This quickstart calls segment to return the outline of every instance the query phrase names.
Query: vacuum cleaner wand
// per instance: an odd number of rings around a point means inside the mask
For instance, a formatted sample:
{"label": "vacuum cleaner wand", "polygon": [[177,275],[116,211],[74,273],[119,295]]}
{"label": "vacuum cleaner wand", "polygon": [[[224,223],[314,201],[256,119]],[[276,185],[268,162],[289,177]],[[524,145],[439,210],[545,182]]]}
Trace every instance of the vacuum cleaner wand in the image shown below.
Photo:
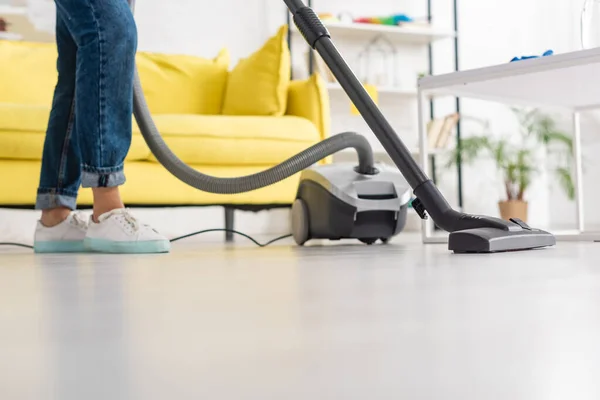
{"label": "vacuum cleaner wand", "polygon": [[547,232],[532,228],[520,220],[505,221],[500,219],[483,216],[475,216],[454,211],[439,190],[418,165],[413,157],[338,51],[332,41],[329,32],[312,9],[304,4],[302,0],[284,0],[292,15],[294,22],[307,42],[322,58],[382,145],[414,191],[416,198],[413,202],[413,207],[424,220],[429,214],[438,227],[450,233],[449,249],[459,253],[511,251],[553,246],[556,242],[554,236]]}

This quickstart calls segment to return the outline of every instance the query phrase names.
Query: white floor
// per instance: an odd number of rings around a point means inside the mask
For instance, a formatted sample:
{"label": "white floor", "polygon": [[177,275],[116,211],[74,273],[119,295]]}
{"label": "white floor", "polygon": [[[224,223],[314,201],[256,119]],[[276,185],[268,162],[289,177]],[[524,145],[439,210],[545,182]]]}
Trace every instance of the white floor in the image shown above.
{"label": "white floor", "polygon": [[346,243],[296,248],[288,242],[260,250],[241,240],[231,247],[219,242],[190,241],[176,244],[170,256],[51,255],[38,257],[27,250],[0,248],[0,399],[146,399],[300,399],[475,399],[578,399],[600,399],[600,244],[562,244],[553,249],[492,255],[452,255],[441,245],[423,246],[414,235],[405,235],[387,246],[368,246]]}

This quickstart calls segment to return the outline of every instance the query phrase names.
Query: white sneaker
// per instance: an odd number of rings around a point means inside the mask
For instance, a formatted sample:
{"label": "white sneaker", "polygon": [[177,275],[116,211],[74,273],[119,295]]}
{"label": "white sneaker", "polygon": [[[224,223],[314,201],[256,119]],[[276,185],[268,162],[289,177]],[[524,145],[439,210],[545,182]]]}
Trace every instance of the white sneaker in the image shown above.
{"label": "white sneaker", "polygon": [[117,209],[99,216],[97,223],[90,219],[86,236],[84,240],[85,247],[90,251],[105,253],[166,253],[170,251],[170,241],[149,226],[141,223],[135,218],[131,214],[128,209]]}
{"label": "white sneaker", "polygon": [[64,221],[57,225],[52,227],[46,227],[38,220],[34,236],[34,251],[37,253],[62,253],[85,252],[84,240],[87,231],[88,225],[83,214],[72,212]]}

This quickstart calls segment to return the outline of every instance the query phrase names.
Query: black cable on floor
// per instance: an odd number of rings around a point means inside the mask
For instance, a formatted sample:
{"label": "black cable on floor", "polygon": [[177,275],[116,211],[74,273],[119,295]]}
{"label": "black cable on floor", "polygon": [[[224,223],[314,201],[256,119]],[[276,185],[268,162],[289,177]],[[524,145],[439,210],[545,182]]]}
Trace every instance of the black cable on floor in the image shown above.
{"label": "black cable on floor", "polygon": [[0,242],[0,246],[8,246],[21,247],[31,249],[35,248],[33,246],[19,243],[4,242]]}
{"label": "black cable on floor", "polygon": [[248,239],[258,246],[261,247],[266,247],[278,241],[286,239],[293,236],[290,234],[278,237],[267,242],[263,244],[259,242],[250,236],[241,232],[235,230],[223,229],[208,229],[210,230],[205,230],[192,233],[179,237],[170,240],[171,242],[175,242],[181,240],[194,236],[206,233],[215,232],[228,232],[242,236]]}
{"label": "black cable on floor", "polygon": [[[244,237],[248,239],[261,248],[266,247],[276,242],[292,237],[292,235],[290,234],[278,237],[267,242],[263,244],[259,242],[255,239],[248,235],[241,232],[235,230],[223,229],[208,229],[188,234],[178,237],[171,239],[170,242],[174,242],[178,241],[195,236],[206,233],[217,232],[227,232],[239,235]],[[21,247],[31,249],[35,248],[30,245],[20,243],[4,242],[0,242],[0,246],[8,246]]]}

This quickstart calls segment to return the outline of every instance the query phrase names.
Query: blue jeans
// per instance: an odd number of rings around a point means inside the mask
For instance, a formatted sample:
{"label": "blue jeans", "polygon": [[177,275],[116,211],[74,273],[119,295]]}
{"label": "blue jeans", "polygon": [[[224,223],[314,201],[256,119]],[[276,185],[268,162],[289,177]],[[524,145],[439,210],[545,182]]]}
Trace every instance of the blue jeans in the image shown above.
{"label": "blue jeans", "polygon": [[122,185],[125,181],[123,165],[131,143],[132,123],[133,80],[137,45],[137,32],[133,16],[125,0],[55,0],[57,8],[56,39],[58,51],[58,82],[56,86],[43,150],[41,174],[36,203],[36,209],[63,207],[75,209],[79,187],[112,187]]}

